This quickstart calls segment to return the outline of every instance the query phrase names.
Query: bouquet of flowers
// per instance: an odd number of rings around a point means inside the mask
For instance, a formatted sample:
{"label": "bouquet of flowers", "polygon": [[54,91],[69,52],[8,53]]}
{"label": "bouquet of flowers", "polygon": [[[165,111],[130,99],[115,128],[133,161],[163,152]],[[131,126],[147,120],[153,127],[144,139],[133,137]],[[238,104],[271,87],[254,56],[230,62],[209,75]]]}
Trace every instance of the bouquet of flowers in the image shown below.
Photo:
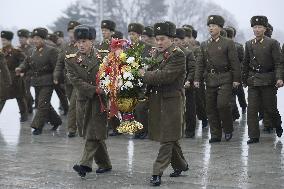
{"label": "bouquet of flowers", "polygon": [[118,129],[119,132],[124,133],[128,133],[132,134],[138,130],[143,128],[142,124],[134,120],[133,110],[138,102],[138,96],[141,89],[143,85],[142,80],[139,76],[138,71],[141,68],[145,66],[142,62],[142,54],[144,45],[140,44],[132,45],[129,41],[122,39],[113,39],[111,42],[111,51],[107,56],[103,58],[103,62],[100,66],[97,76],[97,84],[102,88],[109,98],[110,104],[110,116],[118,116],[118,109],[122,114],[122,122]]}

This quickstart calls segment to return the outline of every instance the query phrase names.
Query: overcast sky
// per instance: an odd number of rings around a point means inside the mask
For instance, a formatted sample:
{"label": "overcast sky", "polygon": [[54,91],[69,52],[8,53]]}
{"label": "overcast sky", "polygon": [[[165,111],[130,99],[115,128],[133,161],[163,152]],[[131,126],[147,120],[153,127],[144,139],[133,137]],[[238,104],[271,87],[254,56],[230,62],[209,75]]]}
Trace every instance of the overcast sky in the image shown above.
{"label": "overcast sky", "polygon": [[[51,25],[53,21],[55,21],[57,17],[61,15],[63,10],[71,3],[77,1],[75,0],[9,0],[4,0],[1,2],[0,21],[0,25],[4,28],[10,28],[14,27],[19,28],[26,28],[31,29],[40,26]],[[250,18],[254,15],[265,15],[269,18],[269,22],[274,26],[275,30],[282,30],[284,33],[284,27],[283,18],[284,14],[283,9],[284,5],[284,1],[280,0],[214,0],[207,0],[215,2],[233,14],[238,22],[241,29],[245,29],[250,27]]]}

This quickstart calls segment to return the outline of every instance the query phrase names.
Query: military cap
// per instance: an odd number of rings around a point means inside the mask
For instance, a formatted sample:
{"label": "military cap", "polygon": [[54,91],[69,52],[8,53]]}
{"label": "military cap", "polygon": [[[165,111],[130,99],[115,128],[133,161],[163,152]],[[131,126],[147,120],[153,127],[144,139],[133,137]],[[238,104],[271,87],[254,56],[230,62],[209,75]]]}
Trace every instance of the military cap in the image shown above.
{"label": "military cap", "polygon": [[146,36],[153,37],[154,35],[154,31],[152,26],[149,26],[145,27],[143,31],[143,35],[148,35]]}
{"label": "military cap", "polygon": [[273,27],[269,22],[266,30],[264,34],[265,36],[270,37],[272,36],[273,32]]}
{"label": "military cap", "polygon": [[101,28],[105,28],[111,30],[111,31],[115,31],[116,26],[115,22],[114,22],[111,20],[103,20],[101,23]]}
{"label": "military cap", "polygon": [[114,31],[114,34],[111,36],[114,37],[112,38],[123,39],[123,33],[119,31]]}
{"label": "military cap", "polygon": [[176,32],[175,38],[184,39],[185,37],[185,32],[184,28],[178,28],[177,27]]}
{"label": "military cap", "polygon": [[268,25],[268,20],[266,16],[254,16],[252,17],[250,23],[251,21],[251,27],[255,26],[256,25],[261,25],[265,27],[269,26]]}
{"label": "military cap", "polygon": [[13,32],[9,31],[1,31],[1,38],[4,38],[10,41],[12,40],[14,35]]}
{"label": "military cap", "polygon": [[28,38],[29,37],[29,33],[31,33],[27,30],[25,29],[21,29],[17,31],[18,38],[19,37],[24,37]]}
{"label": "military cap", "polygon": [[68,23],[67,30],[68,31],[75,28],[76,26],[80,25],[80,23],[76,21],[71,21]]}
{"label": "military cap", "polygon": [[194,27],[191,25],[185,24],[181,27],[186,28],[191,28],[189,29],[194,30]]}
{"label": "military cap", "polygon": [[187,37],[191,38],[192,36],[192,29],[188,27],[183,27],[183,28],[185,32],[185,37]]}
{"label": "military cap", "polygon": [[267,28],[271,30],[272,31],[273,31],[273,27],[269,22]]}
{"label": "military cap", "polygon": [[47,39],[49,39],[51,41],[56,44],[58,39],[58,36],[55,34],[49,34],[47,35]]}
{"label": "military cap", "polygon": [[220,35],[223,37],[227,37],[227,33],[225,29],[223,29],[220,31]]}
{"label": "military cap", "polygon": [[144,26],[142,24],[138,23],[130,23],[128,26],[128,32],[135,32],[141,35],[142,35],[144,28]]}
{"label": "military cap", "polygon": [[234,35],[233,36],[235,37],[237,32],[236,28],[232,26],[227,26],[227,28],[231,28],[234,32]]}
{"label": "military cap", "polygon": [[93,40],[96,38],[96,31],[94,27],[87,25],[79,25],[74,28],[74,36],[76,40],[82,39],[86,39]]}
{"label": "military cap", "polygon": [[48,30],[45,28],[40,28],[42,27],[34,29],[32,33],[32,37],[37,36],[42,37],[40,38],[46,39],[46,38],[48,34]]}
{"label": "military cap", "polygon": [[64,32],[62,31],[55,31],[53,34],[57,35],[59,37],[64,37]]}
{"label": "military cap", "polygon": [[223,27],[225,22],[224,18],[222,16],[218,15],[210,15],[209,17],[208,15],[207,24],[208,25],[213,24],[220,25],[218,26]]}
{"label": "military cap", "polygon": [[167,21],[168,22],[164,22],[156,23],[154,26],[154,34],[155,36],[160,35],[164,35],[170,37],[175,37],[176,32],[176,28],[175,24],[172,23]]}
{"label": "military cap", "polygon": [[192,36],[195,40],[197,38],[198,34],[197,30],[193,29],[192,32]]}
{"label": "military cap", "polygon": [[231,39],[234,37],[234,31],[231,27],[227,27],[223,29],[226,31],[227,34],[227,37]]}

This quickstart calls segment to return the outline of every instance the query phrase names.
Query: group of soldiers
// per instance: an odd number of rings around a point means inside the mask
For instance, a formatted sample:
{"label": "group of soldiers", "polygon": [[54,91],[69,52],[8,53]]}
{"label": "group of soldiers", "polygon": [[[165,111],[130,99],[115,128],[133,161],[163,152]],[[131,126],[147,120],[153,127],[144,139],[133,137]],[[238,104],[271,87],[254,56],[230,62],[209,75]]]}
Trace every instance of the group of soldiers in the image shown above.
{"label": "group of soldiers", "polygon": [[[197,40],[197,32],[193,26],[187,24],[177,29],[174,23],[167,21],[145,27],[139,23],[129,23],[128,28],[128,35],[132,45],[143,45],[143,58],[151,57],[159,63],[138,70],[144,84],[139,96],[140,100],[135,109],[135,119],[143,124],[143,129],[135,134],[134,139],[143,139],[148,138],[161,143],[158,155],[153,166],[153,172],[150,182],[152,186],[159,186],[164,171],[170,163],[174,170],[170,177],[179,177],[183,171],[188,171],[188,164],[183,155],[179,141],[184,136],[188,138],[194,138],[197,118],[202,121],[202,127],[206,128],[209,122],[211,136],[209,143],[221,142],[223,133],[226,141],[230,141],[233,136],[233,121],[239,119],[240,115],[236,102],[237,96],[243,114],[247,114],[247,119],[249,139],[247,143],[258,143],[260,138],[259,119],[263,119],[265,131],[271,132],[275,128],[277,136],[281,137],[283,132],[280,113],[277,108],[277,89],[283,86],[284,68],[284,51],[282,47],[282,54],[279,42],[271,38],[273,29],[266,16],[255,16],[251,18],[251,26],[256,37],[246,42],[245,47],[234,40],[237,30],[231,26],[224,27],[225,21],[223,17],[218,15],[210,15],[207,20],[207,24],[210,38],[200,44]],[[76,21],[70,21],[67,26],[69,41],[65,43],[63,30],[48,34],[47,28],[37,28],[30,32],[24,28],[18,31],[20,46],[16,48],[12,46],[13,33],[9,31],[1,31],[2,48],[0,54],[0,113],[7,100],[16,98],[20,112],[20,122],[27,122],[28,115],[36,107],[36,112],[31,124],[34,135],[40,135],[45,124],[53,125],[52,130],[56,130],[62,124],[62,120],[51,104],[51,99],[54,89],[60,100],[60,108],[63,114],[67,116],[68,137],[83,136],[86,140],[83,155],[79,165],[74,165],[73,169],[82,177],[92,170],[93,159],[98,166],[96,173],[104,173],[110,171],[112,167],[105,142],[108,135],[113,136],[121,135],[116,130],[121,120],[117,117],[108,117],[108,110],[103,108],[108,106],[108,101],[103,91],[96,83],[96,75],[103,58],[110,52],[110,45],[113,38],[123,39],[123,34],[116,30],[116,24],[111,20],[102,20],[101,25],[103,40],[100,44],[96,40],[96,31],[94,27],[82,24]],[[246,101],[243,87],[248,87],[248,104]],[[31,85],[35,90],[35,98],[31,93]]]}

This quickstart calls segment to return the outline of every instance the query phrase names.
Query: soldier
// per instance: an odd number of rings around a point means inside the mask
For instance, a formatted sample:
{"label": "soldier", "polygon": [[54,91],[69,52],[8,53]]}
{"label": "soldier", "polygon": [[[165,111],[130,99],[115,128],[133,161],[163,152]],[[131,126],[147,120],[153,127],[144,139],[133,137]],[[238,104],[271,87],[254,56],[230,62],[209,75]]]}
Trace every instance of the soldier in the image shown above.
{"label": "soldier", "polygon": [[[200,84],[199,88],[195,88],[195,96],[196,108],[196,112],[198,119],[202,121],[202,128],[206,128],[208,125],[208,123],[206,111],[205,106],[206,108],[205,97],[205,88],[204,81],[201,81]],[[196,62],[200,62],[197,60],[200,59],[201,55],[200,46],[199,48],[200,44],[198,41],[197,42],[193,36],[193,31],[195,31],[195,37],[197,37],[197,31],[190,25],[183,25],[183,27],[186,33],[185,38],[185,47],[190,50],[193,51]]]}
{"label": "soldier", "polygon": [[33,30],[33,41],[35,45],[35,48],[29,57],[27,57],[23,63],[15,69],[18,76],[21,72],[25,72],[30,70],[32,74],[31,79],[31,84],[35,89],[35,90],[38,95],[38,109],[31,124],[31,127],[34,128],[33,135],[40,135],[45,123],[49,122],[53,126],[52,130],[55,131],[62,123],[61,119],[54,109],[51,104],[51,99],[53,91],[53,78],[52,76],[58,55],[58,51],[54,48],[46,45],[45,40],[48,33],[47,29],[43,28],[37,28]]}
{"label": "soldier", "polygon": [[[244,114],[246,113],[247,105],[245,94],[244,90],[242,85],[241,84],[238,88],[234,89],[233,88],[233,93],[235,93],[238,98],[238,100],[239,104],[242,109],[242,114]],[[242,67],[242,66],[244,58],[244,49],[243,45],[235,41],[234,40],[237,51],[239,60],[241,64],[241,69]],[[231,26],[227,27],[230,28],[233,30],[233,36],[227,36],[233,40],[235,39],[236,33],[237,32],[235,28]]]}
{"label": "soldier", "polygon": [[268,115],[272,122],[272,126],[276,128],[277,137],[282,137],[283,130],[281,126],[281,118],[277,109],[277,88],[283,87],[283,66],[280,61],[280,47],[279,42],[264,35],[266,29],[268,25],[268,20],[266,16],[253,16],[251,19],[251,26],[254,32],[255,38],[246,42],[245,49],[245,56],[243,68],[243,83],[248,86],[248,120],[247,118],[249,140],[246,142],[249,144],[259,142],[260,135],[259,126],[258,115],[260,104],[258,103],[262,102],[264,112]]}
{"label": "soldier", "polygon": [[[24,53],[26,57],[30,56],[31,53],[33,48],[28,42],[30,32],[28,30],[24,29],[21,29],[17,31],[17,33],[19,38],[19,42],[20,44],[19,49],[21,49]],[[26,96],[26,101],[29,114],[33,112],[33,106],[34,100],[30,90],[31,88],[31,73],[26,73],[24,78],[25,82]]]}
{"label": "soldier", "polygon": [[181,172],[188,170],[188,165],[183,155],[179,142],[182,135],[183,90],[186,71],[185,56],[181,50],[173,45],[173,38],[176,32],[176,28],[174,24],[170,22],[164,22],[154,24],[154,33],[156,38],[157,46],[156,51],[153,56],[159,63],[151,66],[148,71],[142,70],[138,71],[142,77],[144,82],[148,85],[149,90],[149,135],[150,139],[160,142],[160,147],[158,155],[153,167],[153,174],[150,181],[151,185],[158,186],[161,184],[161,176],[170,163],[174,170],[175,171],[169,175],[172,177],[176,177],[180,176]]}
{"label": "soldier", "polygon": [[[232,95],[232,113],[233,121],[234,121],[240,118],[240,114],[236,103],[236,95],[239,88],[242,88],[241,84],[238,88],[233,88]],[[235,46],[237,50],[238,54],[239,62],[242,63],[244,55],[244,50],[241,43],[239,47],[235,41]],[[227,37],[227,38],[232,39],[234,35],[234,30],[232,28],[228,27],[223,29],[226,31]]]}
{"label": "soldier", "polygon": [[222,134],[222,127],[225,134],[226,141],[228,141],[232,138],[233,132],[233,123],[231,109],[232,87],[237,87],[240,83],[240,64],[237,56],[237,52],[233,41],[219,35],[224,25],[224,18],[218,15],[212,15],[208,17],[207,24],[211,38],[201,44],[201,49],[202,55],[201,62],[198,62],[195,74],[195,86],[199,88],[200,81],[204,75],[206,86],[206,108],[209,121],[211,136],[211,138],[208,143],[221,142]]}
{"label": "soldier", "polygon": [[7,65],[5,61],[5,59],[4,55],[2,51],[0,51],[0,100],[4,98],[4,99],[8,96],[7,92],[8,94],[9,89],[12,84],[12,80],[10,74],[10,72]]}
{"label": "soldier", "polygon": [[78,99],[84,99],[86,102],[85,106],[86,110],[84,118],[84,125],[83,134],[86,139],[83,155],[79,165],[74,165],[73,169],[83,178],[87,173],[92,171],[92,164],[94,159],[98,167],[95,173],[104,173],[110,171],[112,167],[108,154],[105,142],[107,135],[107,114],[106,110],[101,108],[106,105],[106,97],[101,89],[96,84],[96,76],[99,69],[99,65],[102,59],[98,59],[97,50],[93,46],[93,41],[96,37],[96,33],[95,28],[86,25],[76,26],[74,34],[78,45],[79,50],[78,53],[66,55],[66,66],[69,78],[75,88],[78,89]]}
{"label": "soldier", "polygon": [[52,34],[55,34],[58,38],[57,42],[56,43],[58,47],[59,45],[59,48],[63,48],[65,44],[64,35],[63,31],[56,31]]}
{"label": "soldier", "polygon": [[[145,93],[146,87],[144,84],[142,91],[139,95],[140,102],[136,105],[135,110],[135,117],[138,122],[142,123],[143,127],[143,130],[135,134],[135,139],[145,139],[148,133],[148,112],[149,106],[148,101],[145,97]],[[142,24],[138,23],[130,23],[128,26],[128,35],[132,44],[135,45],[144,45],[144,48],[142,54],[142,58],[149,57],[152,46],[149,44],[142,41],[141,38],[142,35],[144,30],[144,26]]]}
{"label": "soldier", "polygon": [[184,53],[186,58],[186,69],[185,90],[185,124],[186,122],[185,137],[188,138],[192,138],[195,136],[196,120],[196,115],[195,94],[193,82],[194,78],[195,63],[196,64],[193,52],[189,49],[186,48],[182,45],[184,44],[185,30],[182,28],[177,28],[176,30],[176,34],[174,40],[174,44],[180,48]]}
{"label": "soldier", "polygon": [[13,38],[13,33],[10,31],[2,31],[1,34],[2,48],[3,46],[2,51],[4,55],[4,60],[6,65],[7,64],[12,82],[12,84],[7,90],[7,96],[3,96],[0,100],[0,112],[1,112],[5,104],[6,100],[12,99],[16,98],[20,112],[21,116],[19,121],[23,122],[27,121],[28,116],[27,113],[28,113],[26,101],[26,93],[24,79],[19,76],[17,76],[15,72],[15,68],[17,67],[24,61],[25,57],[24,53],[19,49],[13,47],[11,42]]}
{"label": "soldier", "polygon": [[155,46],[155,40],[153,28],[152,26],[148,26],[146,27],[145,27],[141,36],[141,41],[148,44],[149,45],[153,47]]}
{"label": "soldier", "polygon": [[[59,107],[60,108],[58,109],[63,111],[63,115],[67,115],[68,109],[69,108],[68,101],[65,89],[63,85],[63,80],[61,80],[60,83],[54,85],[54,89],[60,101]],[[59,46],[57,45],[58,37],[57,35],[53,34],[48,34],[47,37],[47,41],[46,39],[47,44],[55,48],[60,52],[61,50]]]}
{"label": "soldier", "polygon": [[68,100],[69,100],[69,107],[67,116],[67,120],[68,136],[69,137],[71,138],[76,136],[77,128],[79,131],[79,135],[82,136],[80,122],[81,118],[75,118],[80,115],[80,112],[83,113],[84,106],[82,105],[77,108],[76,107],[76,90],[73,90],[73,86],[68,78],[66,74],[65,64],[65,60],[66,54],[69,54],[74,53],[78,51],[78,49],[75,42],[74,35],[74,28],[79,25],[80,25],[80,23],[76,21],[70,21],[67,26],[69,41],[68,43],[64,45],[59,54],[55,69],[53,74],[54,84],[57,85],[63,80],[64,85],[65,83],[65,88]]}
{"label": "soldier", "polygon": [[114,31],[113,35],[112,33],[112,38],[119,39],[123,39],[123,33],[119,31]]}
{"label": "soldier", "polygon": [[103,39],[103,41],[99,44],[97,48],[99,51],[99,52],[103,53],[103,56],[106,56],[110,49],[111,38],[114,33],[116,26],[115,22],[114,22],[111,20],[103,20],[101,23],[101,28]]}

